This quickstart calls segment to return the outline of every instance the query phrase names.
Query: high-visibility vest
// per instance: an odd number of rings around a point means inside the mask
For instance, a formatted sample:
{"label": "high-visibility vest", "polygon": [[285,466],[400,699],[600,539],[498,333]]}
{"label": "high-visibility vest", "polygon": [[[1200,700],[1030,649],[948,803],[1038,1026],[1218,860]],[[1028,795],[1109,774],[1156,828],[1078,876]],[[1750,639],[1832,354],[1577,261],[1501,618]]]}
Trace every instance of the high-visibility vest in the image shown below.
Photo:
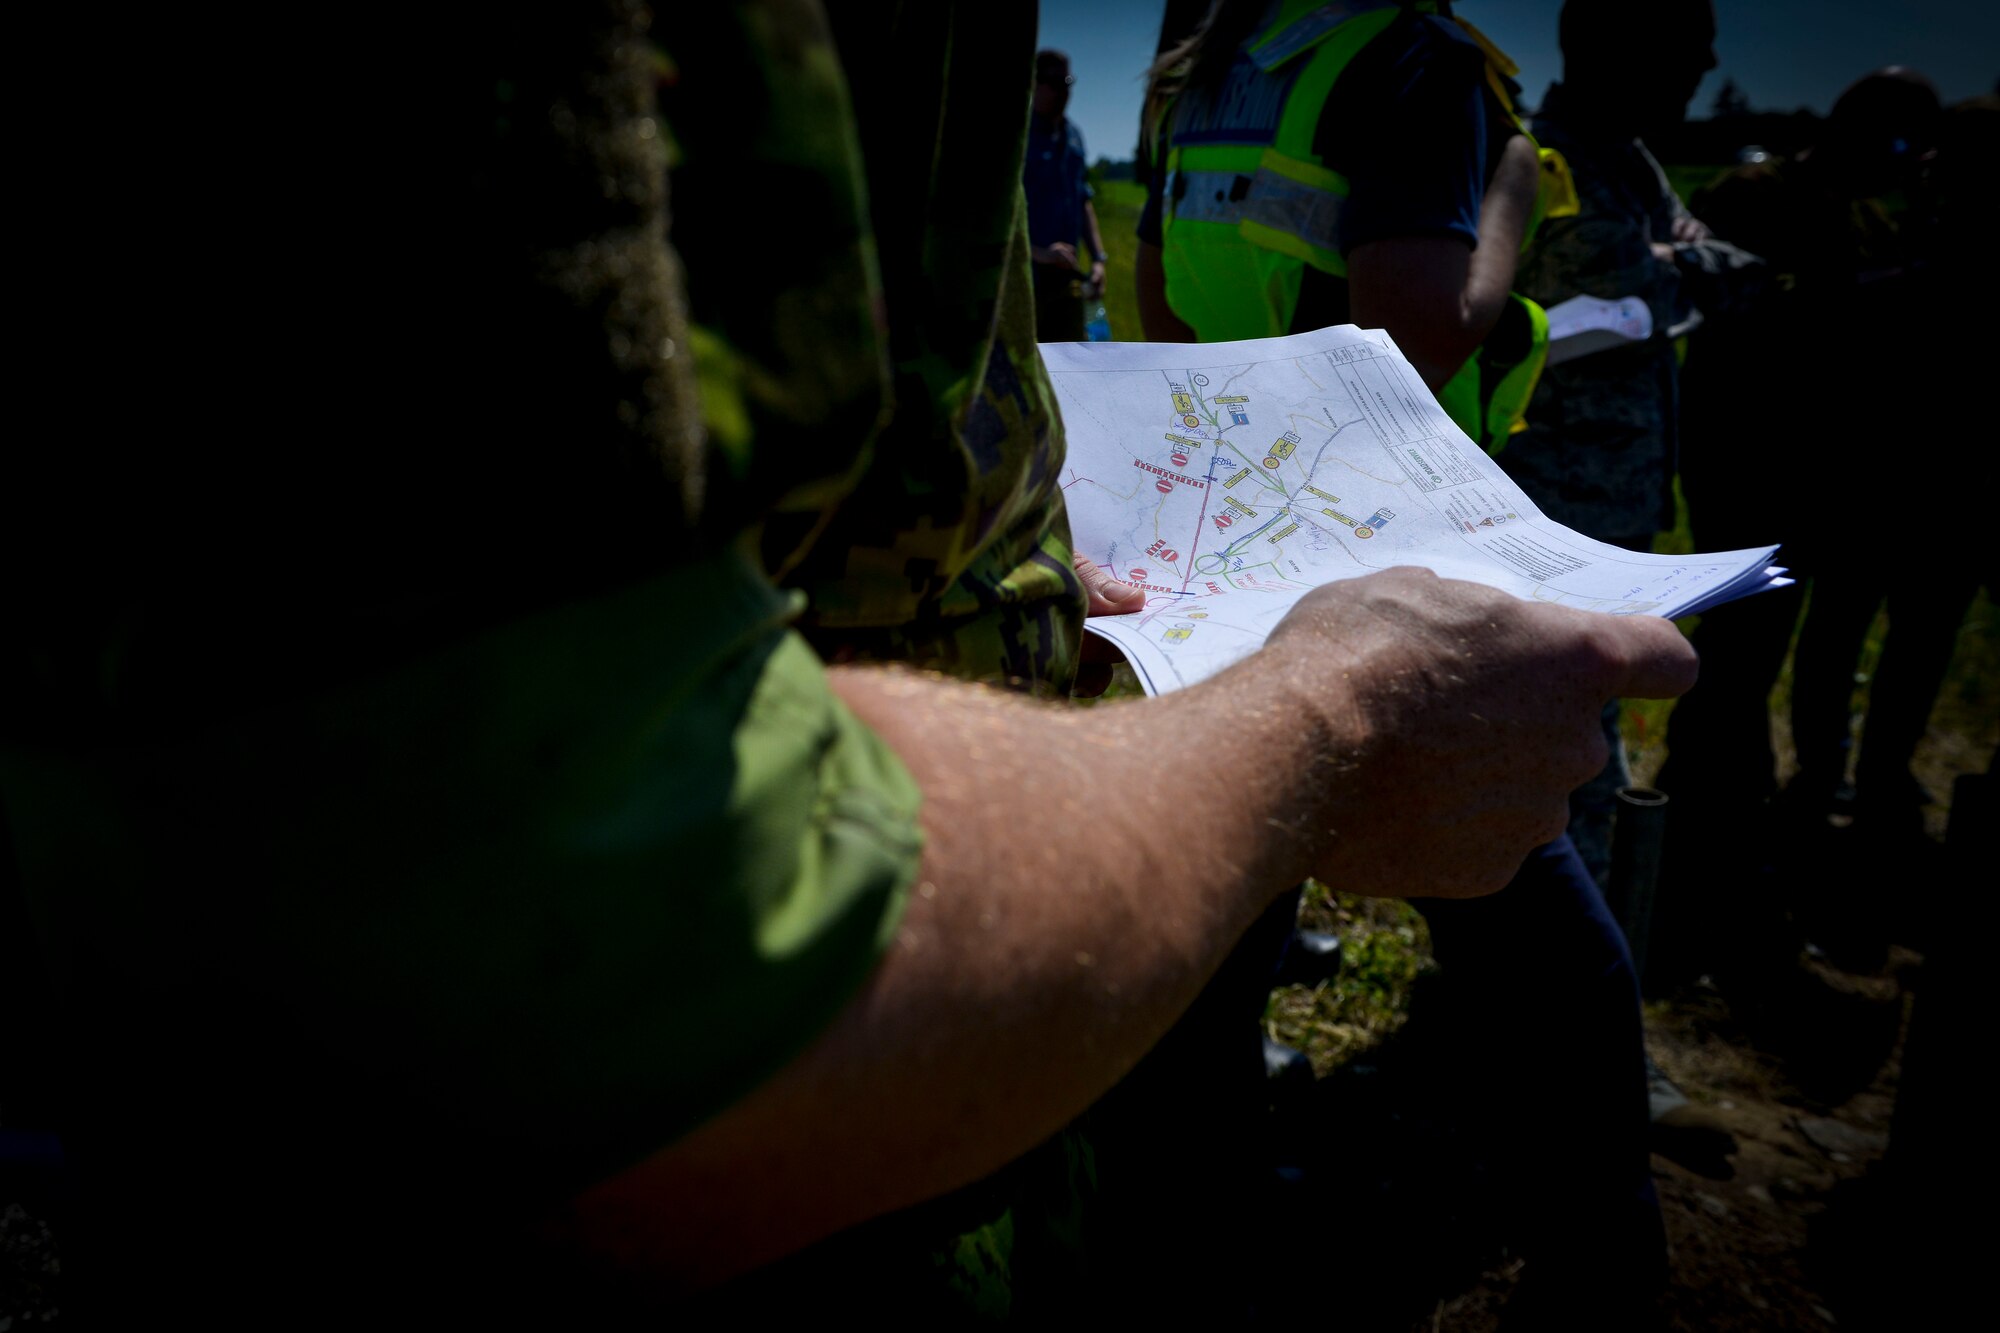
{"label": "high-visibility vest", "polygon": [[[1168,305],[1205,342],[1277,336],[1289,332],[1307,267],[1346,280],[1346,263],[1336,247],[1339,217],[1351,189],[1345,177],[1323,165],[1313,147],[1322,111],[1341,73],[1406,8],[1392,0],[1284,0],[1274,21],[1242,44],[1240,60],[1220,87],[1178,97],[1163,114],[1166,185],[1161,217]],[[1486,342],[1439,392],[1439,402],[1469,436],[1495,452],[1517,428],[1546,358],[1547,320],[1539,305],[1515,294]],[[1543,174],[1529,233],[1542,217],[1576,212],[1575,194],[1560,156],[1542,149]],[[1504,78],[1518,71],[1482,34],[1459,21],[1486,52],[1488,83],[1524,135]]]}

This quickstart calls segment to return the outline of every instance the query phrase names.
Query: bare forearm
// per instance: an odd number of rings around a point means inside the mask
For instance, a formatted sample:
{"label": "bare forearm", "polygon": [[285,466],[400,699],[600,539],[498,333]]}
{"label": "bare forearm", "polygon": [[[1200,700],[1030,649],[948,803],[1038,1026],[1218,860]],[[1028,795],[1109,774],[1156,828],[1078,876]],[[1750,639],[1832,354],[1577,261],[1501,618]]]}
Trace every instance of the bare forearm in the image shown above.
{"label": "bare forearm", "polygon": [[[862,993],[807,1053],[745,1100],[642,1166],[586,1194],[560,1228],[576,1244],[664,1291],[703,1286],[789,1252],[838,1229],[975,1180],[1040,1142],[1112,1085],[1177,1018],[1257,912],[1306,870],[1302,843],[1263,822],[1286,803],[1279,774],[1308,766],[1289,753],[1307,745],[1298,726],[1252,719],[1231,733],[1191,695],[1139,705],[1068,711],[914,674],[862,668],[830,672],[838,694],[902,756],[923,790],[926,847],[919,882],[894,943]],[[1222,779],[1191,800],[1182,774],[1166,769],[1160,737]]]}
{"label": "bare forearm", "polygon": [[1101,237],[1098,220],[1092,204],[1087,200],[1083,203],[1084,237],[1088,245],[1093,262],[1103,262],[1105,258],[1105,250]]}
{"label": "bare forearm", "polygon": [[1475,347],[1491,332],[1509,298],[1539,183],[1539,160],[1533,144],[1525,135],[1515,135],[1509,140],[1483,199],[1479,224],[1479,241],[1471,256],[1470,270],[1461,305],[1461,320]]}
{"label": "bare forearm", "polygon": [[1508,144],[1483,199],[1476,247],[1468,251],[1461,240],[1447,237],[1393,238],[1358,246],[1349,257],[1350,313],[1355,324],[1386,329],[1434,393],[1456,373],[1496,326],[1509,296],[1538,178],[1537,154],[1525,136],[1515,136]]}
{"label": "bare forearm", "polygon": [[1612,695],[1678,693],[1692,681],[1692,655],[1670,623],[1572,612],[1402,568],[1308,592],[1255,656],[1209,681],[1165,698],[1070,711],[947,681],[870,667],[830,672],[836,691],[902,758],[923,791],[926,845],[915,895],[894,942],[866,986],[811,1048],[749,1096],[635,1168],[586,1192],[551,1226],[549,1236],[651,1290],[669,1293],[711,1284],[852,1224],[976,1179],[1046,1137],[1108,1088],[1168,1029],[1270,898],[1307,873],[1366,893],[1469,895],[1499,889],[1529,850],[1564,826],[1568,793],[1603,764],[1600,705]]}

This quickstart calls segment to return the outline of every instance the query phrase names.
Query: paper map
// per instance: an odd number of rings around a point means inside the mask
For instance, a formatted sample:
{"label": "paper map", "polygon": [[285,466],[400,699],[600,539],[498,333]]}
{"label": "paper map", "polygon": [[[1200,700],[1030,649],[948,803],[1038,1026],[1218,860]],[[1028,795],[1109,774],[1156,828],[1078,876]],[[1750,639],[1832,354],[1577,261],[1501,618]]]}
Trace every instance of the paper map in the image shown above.
{"label": "paper map", "polygon": [[1451,422],[1385,333],[1341,326],[1283,338],[1218,344],[1046,343],[1041,349],[1059,400],[1069,445],[1062,480],[1076,550],[1149,594],[1142,613],[1090,619],[1087,627],[1121,647],[1149,694],[1189,685],[1253,653],[1298,597],[1314,586],[1398,565],[1418,565],[1529,598],[1618,614],[1684,615],[1773,584],[1772,547],[1692,556],[1643,555],[1597,542],[1551,521]]}

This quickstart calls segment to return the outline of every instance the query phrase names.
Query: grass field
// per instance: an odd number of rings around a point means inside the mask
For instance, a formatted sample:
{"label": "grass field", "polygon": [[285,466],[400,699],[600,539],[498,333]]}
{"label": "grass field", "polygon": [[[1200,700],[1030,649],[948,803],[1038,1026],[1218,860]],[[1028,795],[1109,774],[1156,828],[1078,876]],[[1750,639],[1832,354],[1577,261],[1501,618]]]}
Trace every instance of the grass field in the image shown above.
{"label": "grass field", "polygon": [[1096,184],[1095,206],[1106,251],[1107,274],[1106,307],[1113,339],[1119,341],[1143,341],[1133,287],[1137,248],[1136,225],[1144,204],[1144,185],[1135,181],[1107,181]]}

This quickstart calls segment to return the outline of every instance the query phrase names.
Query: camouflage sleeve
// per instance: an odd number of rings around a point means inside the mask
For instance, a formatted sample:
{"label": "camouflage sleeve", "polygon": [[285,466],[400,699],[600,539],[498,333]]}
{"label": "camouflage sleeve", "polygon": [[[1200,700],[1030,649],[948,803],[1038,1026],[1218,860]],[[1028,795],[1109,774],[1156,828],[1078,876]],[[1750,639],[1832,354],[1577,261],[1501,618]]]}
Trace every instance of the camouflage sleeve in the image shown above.
{"label": "camouflage sleeve", "polygon": [[1580,294],[1609,299],[1657,293],[1664,285],[1670,289],[1674,272],[1651,251],[1651,242],[1667,238],[1654,236],[1646,219],[1591,207],[1588,200],[1577,216],[1546,220],[1539,228],[1517,271],[1516,288],[1545,307]]}
{"label": "camouflage sleeve", "polygon": [[151,1069],[157,1051],[183,1049],[187,1100],[203,1116],[297,1124],[300,1105],[373,1147],[359,1167],[448,1179],[503,1158],[518,1198],[570,1191],[640,1159],[738,1098],[806,1045],[849,1002],[891,937],[919,856],[916,788],[892,752],[836,701],[817,657],[785,624],[796,607],[732,552],[623,590],[521,619],[344,686],[111,748],[0,744],[0,800],[16,833],[21,883],[46,936],[68,955],[72,1020],[108,1066]]}
{"label": "camouflage sleeve", "polygon": [[1728,242],[1712,239],[1674,247],[1683,287],[1693,306],[1709,317],[1732,317],[1752,307],[1769,282],[1769,269],[1763,259]]}
{"label": "camouflage sleeve", "polygon": [[[710,444],[707,511],[712,532],[726,536],[755,527],[774,575],[790,570],[853,488],[885,409],[888,367],[876,252],[864,198],[860,148],[849,92],[825,14],[815,0],[749,0],[741,4],[660,6],[653,30],[662,55],[660,102],[670,149],[674,243],[687,261],[686,276],[703,413]],[[774,224],[745,229],[745,215],[762,212]]]}
{"label": "camouflage sleeve", "polygon": [[[1034,49],[1033,11],[968,3],[903,7],[760,0],[736,6],[668,6],[658,27],[669,68],[663,103],[679,160],[674,170],[675,238],[685,252],[705,417],[712,442],[709,513],[717,533],[752,532],[773,579],[807,595],[804,627],[828,660],[898,660],[1056,695],[1068,691],[1084,601],[1072,570],[1059,484],[1063,436],[1035,341],[1020,174]],[[782,243],[740,256],[745,207],[783,210]]]}
{"label": "camouflage sleeve", "polygon": [[833,5],[830,16],[853,97],[890,346],[893,408],[849,497],[786,581],[809,595],[805,632],[830,660],[896,660],[1054,695],[1066,694],[1080,637],[1084,597],[1073,572],[1060,484],[1064,436],[1036,342],[1022,175],[1035,43],[1031,10],[963,2],[881,10],[858,4]]}

